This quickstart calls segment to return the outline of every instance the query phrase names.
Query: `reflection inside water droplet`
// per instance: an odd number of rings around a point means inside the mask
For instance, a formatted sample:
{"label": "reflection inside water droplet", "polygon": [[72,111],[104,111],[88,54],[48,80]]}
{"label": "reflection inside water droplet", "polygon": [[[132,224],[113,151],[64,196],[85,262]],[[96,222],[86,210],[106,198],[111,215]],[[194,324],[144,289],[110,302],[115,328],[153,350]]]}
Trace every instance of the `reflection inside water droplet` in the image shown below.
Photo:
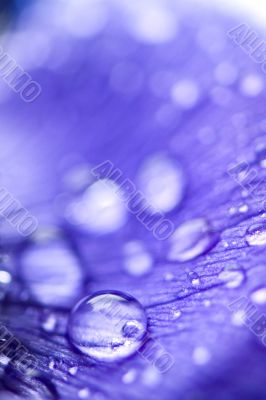
{"label": "reflection inside water droplet", "polygon": [[136,352],[143,342],[147,328],[147,320],[144,310],[140,304],[132,297],[119,292],[100,292],[79,302],[70,315],[68,327],[68,332],[71,343],[82,352],[100,361],[105,361],[110,362],[123,359]]}

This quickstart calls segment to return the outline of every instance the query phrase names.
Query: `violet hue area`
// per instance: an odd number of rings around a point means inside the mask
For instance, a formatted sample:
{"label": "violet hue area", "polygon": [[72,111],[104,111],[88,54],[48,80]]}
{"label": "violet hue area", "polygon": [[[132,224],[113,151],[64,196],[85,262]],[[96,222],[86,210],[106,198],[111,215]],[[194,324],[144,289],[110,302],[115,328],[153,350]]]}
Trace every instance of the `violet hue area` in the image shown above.
{"label": "violet hue area", "polygon": [[[0,86],[1,160],[1,183],[40,222],[37,231],[26,239],[3,217],[0,226],[2,259],[0,272],[1,322],[39,360],[36,372],[31,378],[19,373],[7,357],[0,356],[0,398],[6,399],[181,400],[264,400],[266,396],[265,381],[266,349],[258,328],[253,324],[266,313],[266,274],[265,270],[266,220],[259,197],[248,193],[237,173],[228,174],[229,167],[243,161],[256,170],[255,180],[259,184],[266,174],[265,131],[265,76],[258,65],[228,37],[227,31],[246,21],[236,21],[192,5],[184,9],[171,2],[89,1],[64,1],[46,0],[22,11],[14,27],[1,37],[1,46],[42,86],[42,93],[34,102],[26,104],[1,78]],[[143,309],[147,320],[147,335],[173,357],[174,364],[162,374],[155,367],[156,353],[148,360],[143,355],[143,347],[126,357],[108,363],[79,351],[67,333],[70,312],[78,301],[99,291],[118,291],[135,298],[140,305],[135,318],[141,329],[146,325],[140,317]],[[162,209],[165,217],[174,222],[175,232],[168,240],[160,241],[126,208],[126,204],[103,185],[100,189],[90,169],[109,159],[149,199]],[[231,310],[229,306],[243,295],[257,308],[253,323],[244,322],[242,311]],[[86,328],[104,331],[113,326],[94,316],[97,325]],[[98,346],[96,334],[93,343]],[[3,271],[11,277],[9,281]]]}

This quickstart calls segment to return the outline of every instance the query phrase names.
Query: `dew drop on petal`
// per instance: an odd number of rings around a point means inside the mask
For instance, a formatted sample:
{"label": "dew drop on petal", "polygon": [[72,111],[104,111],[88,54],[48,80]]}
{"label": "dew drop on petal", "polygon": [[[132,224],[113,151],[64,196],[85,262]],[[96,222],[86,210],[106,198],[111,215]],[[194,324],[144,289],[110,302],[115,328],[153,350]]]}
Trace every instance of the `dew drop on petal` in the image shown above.
{"label": "dew drop on petal", "polygon": [[91,393],[89,389],[87,388],[82,388],[84,389],[80,389],[78,392],[78,398],[81,399],[87,399],[89,398]]}
{"label": "dew drop on petal", "polygon": [[179,164],[175,162],[169,157],[159,154],[155,154],[147,159],[143,164],[138,175],[138,180],[139,188],[143,194],[148,204],[154,207],[157,211],[166,212],[170,211],[179,205],[184,196],[185,180],[184,174]]}
{"label": "dew drop on petal", "polygon": [[138,301],[132,297],[123,293],[114,291],[108,291],[106,292],[100,292],[81,300],[74,308],[69,318],[68,329],[69,338],[72,344],[83,353],[99,361],[111,362],[121,360],[135,353],[142,346],[147,330],[147,320],[144,309]]}
{"label": "dew drop on petal", "polygon": [[216,242],[216,236],[210,231],[210,227],[208,223],[205,219],[199,218],[185,222],[179,226],[173,234],[170,239],[171,244],[170,249],[168,256],[168,260],[184,262],[193,259],[198,256],[204,253],[212,248]]}
{"label": "dew drop on petal", "polygon": [[6,295],[11,287],[12,281],[13,281],[13,277],[11,271],[10,258],[7,256],[2,256],[0,259],[0,300],[2,300]]}
{"label": "dew drop on petal", "polygon": [[69,368],[69,371],[70,375],[75,376],[76,375],[78,371],[78,367],[76,366]]}
{"label": "dew drop on petal", "polygon": [[132,35],[139,41],[154,44],[167,42],[175,37],[177,32],[177,23],[175,15],[166,7],[155,2],[151,6],[140,0],[128,3],[126,17],[127,27]]}
{"label": "dew drop on petal", "polygon": [[209,350],[207,348],[200,346],[198,347],[196,347],[193,352],[193,358],[194,364],[199,365],[204,365],[208,363],[211,357]]}
{"label": "dew drop on petal", "polygon": [[174,84],[174,85],[171,90],[171,96],[175,104],[179,106],[183,109],[190,109],[194,107],[197,103],[199,99],[200,95],[198,86],[197,86],[196,82],[193,81],[188,79],[184,79]]}
{"label": "dew drop on petal", "polygon": [[127,384],[131,384],[132,383],[136,380],[137,374],[137,370],[133,369],[131,369],[125,373],[122,378],[123,383]]}
{"label": "dew drop on petal", "polygon": [[223,270],[219,275],[219,280],[220,280],[225,283],[225,287],[231,289],[239,287],[244,282],[245,276],[242,270],[233,270],[227,269],[229,270]]}
{"label": "dew drop on petal", "polygon": [[100,179],[87,188],[85,192],[82,195],[78,196],[67,206],[65,216],[69,222],[80,227],[85,231],[102,234],[109,233],[117,230],[125,224],[127,220],[127,212],[124,204],[118,194],[120,188],[114,181],[107,179]]}
{"label": "dew drop on petal", "polygon": [[261,287],[256,289],[251,293],[250,297],[252,301],[253,302],[260,305],[265,304],[266,304],[266,287]]}
{"label": "dew drop on petal", "polygon": [[147,251],[141,241],[130,241],[125,244],[123,249],[124,257],[124,262],[123,264],[125,269],[130,275],[137,276],[142,276],[148,273],[152,270],[153,263],[153,259],[151,255]]}
{"label": "dew drop on petal", "polygon": [[41,325],[43,330],[47,332],[53,332],[55,329],[57,322],[56,316],[54,314],[50,313],[50,314],[44,316],[42,320],[42,325]]}
{"label": "dew drop on petal", "polygon": [[28,246],[21,254],[19,261],[20,272],[24,283],[28,289],[32,297],[41,304],[57,306],[70,306],[74,304],[81,292],[83,284],[83,275],[78,258],[64,242],[65,241],[57,240],[53,242],[50,241],[46,242],[34,243]]}
{"label": "dew drop on petal", "polygon": [[219,84],[224,85],[228,85],[232,84],[236,80],[238,72],[235,66],[232,64],[226,61],[219,63],[215,69],[214,74],[215,78]]}
{"label": "dew drop on petal", "polygon": [[245,237],[247,243],[251,246],[262,246],[266,244],[266,225],[261,223],[257,223],[259,224],[254,224],[250,226],[247,230]]}
{"label": "dew drop on petal", "polygon": [[264,87],[264,80],[258,75],[254,74],[250,74],[245,77],[242,80],[240,84],[240,91],[245,95],[249,97],[255,97],[258,95],[263,91]]}

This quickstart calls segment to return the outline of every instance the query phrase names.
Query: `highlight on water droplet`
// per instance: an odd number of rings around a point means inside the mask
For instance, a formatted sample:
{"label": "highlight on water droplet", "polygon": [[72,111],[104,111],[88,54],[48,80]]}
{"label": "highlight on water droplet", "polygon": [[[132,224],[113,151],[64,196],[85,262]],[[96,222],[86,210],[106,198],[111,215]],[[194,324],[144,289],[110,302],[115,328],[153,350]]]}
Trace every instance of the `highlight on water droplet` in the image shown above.
{"label": "highlight on water droplet", "polygon": [[65,217],[70,223],[79,227],[85,231],[92,233],[105,234],[113,232],[122,227],[127,222],[127,211],[125,206],[118,194],[120,187],[113,181],[109,179],[100,179],[87,188],[84,193],[78,196],[67,205],[65,212]]}
{"label": "highlight on water droplet", "polygon": [[133,354],[142,346],[147,330],[147,320],[145,312],[143,308],[139,302],[131,296],[117,291],[107,291],[103,292],[98,292],[91,296],[82,299],[74,308],[69,318],[68,327],[68,335],[71,343],[83,353],[98,361],[109,362],[119,361]]}
{"label": "highlight on water droplet", "polygon": [[248,245],[253,246],[262,246],[266,244],[266,224],[261,223],[257,223],[250,226],[247,230],[245,235],[245,239]]}
{"label": "highlight on water droplet", "polygon": [[168,255],[168,259],[173,261],[177,261],[184,262],[195,258],[205,253],[211,249],[217,242],[217,235],[211,231],[211,228],[209,224],[205,219],[201,218],[196,218],[185,222],[178,227],[170,239],[170,250]]}
{"label": "highlight on water droplet", "polygon": [[180,165],[172,159],[162,154],[155,154],[146,159],[142,165],[138,175],[138,186],[148,203],[154,207],[157,211],[164,212],[169,212],[179,205],[184,196],[185,184],[185,177],[182,169]]}

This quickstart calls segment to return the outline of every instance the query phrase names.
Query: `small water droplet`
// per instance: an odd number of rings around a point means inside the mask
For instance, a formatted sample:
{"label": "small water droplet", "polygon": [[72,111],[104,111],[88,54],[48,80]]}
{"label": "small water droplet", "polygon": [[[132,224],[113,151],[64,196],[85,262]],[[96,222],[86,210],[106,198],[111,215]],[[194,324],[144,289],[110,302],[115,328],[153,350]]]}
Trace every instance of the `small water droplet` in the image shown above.
{"label": "small water droplet", "polygon": [[200,346],[196,348],[195,348],[193,352],[193,358],[194,364],[199,365],[204,365],[208,363],[211,357],[211,355],[208,349],[204,347]]}
{"label": "small water droplet", "polygon": [[190,281],[193,286],[196,286],[200,285],[200,279],[199,275],[195,272],[190,272],[188,275]]}
{"label": "small water droplet", "polygon": [[229,62],[225,61],[218,64],[214,72],[215,78],[219,84],[226,85],[230,85],[236,80],[238,72],[235,66]]}
{"label": "small water droplet", "polygon": [[180,310],[177,310],[173,312],[173,318],[175,319],[179,319],[180,318],[182,314]]}
{"label": "small water droplet", "polygon": [[174,276],[173,273],[169,272],[168,272],[166,273],[165,273],[164,277],[165,281],[173,281],[174,280]]}
{"label": "small water droplet", "polygon": [[189,79],[185,79],[176,83],[173,87],[171,93],[173,101],[179,106],[184,109],[190,109],[194,107],[197,103],[199,99],[200,95],[199,87],[195,81]]}
{"label": "small water droplet", "polygon": [[129,384],[133,383],[136,379],[137,375],[137,371],[135,369],[131,369],[125,373],[122,378],[123,383],[128,384]]}
{"label": "small water droplet", "polygon": [[49,315],[45,315],[42,322],[42,329],[47,332],[53,332],[55,329],[57,321],[55,315],[53,314],[47,314]]}
{"label": "small water droplet", "polygon": [[256,289],[251,293],[250,297],[252,301],[253,302],[260,305],[265,304],[266,304],[266,287],[261,287]]}
{"label": "small water droplet", "polygon": [[147,252],[144,246],[141,241],[129,241],[124,246],[124,253],[125,257],[124,262],[124,267],[131,275],[138,276],[142,276],[150,272],[152,268],[153,264],[153,260],[151,255]]}
{"label": "small water droplet", "polygon": [[240,206],[238,210],[239,210],[240,213],[246,213],[248,210],[248,205],[246,204],[244,204]]}
{"label": "small water droplet", "polygon": [[85,192],[78,196],[72,201],[68,205],[66,208],[65,215],[66,219],[72,224],[77,226],[86,231],[94,233],[105,234],[113,232],[122,227],[127,222],[127,211],[125,206],[118,194],[120,187],[113,181],[109,179],[100,179],[87,188]]}
{"label": "small water droplet", "polygon": [[225,287],[231,289],[239,287],[244,281],[245,277],[243,271],[239,270],[231,269],[227,269],[229,270],[224,270],[219,274],[219,278],[221,281],[225,283]]}
{"label": "small water droplet", "polygon": [[82,388],[84,389],[80,389],[78,392],[78,397],[81,399],[86,399],[90,397],[90,390],[87,388]]}
{"label": "small water droplet", "polygon": [[142,377],[143,384],[146,386],[151,387],[157,386],[161,381],[161,375],[157,369],[153,367],[149,367],[144,370]]}
{"label": "small water droplet", "polygon": [[170,251],[168,256],[169,260],[184,262],[193,259],[209,250],[216,244],[217,238],[215,234],[211,232],[210,227],[206,220],[198,218],[186,222],[180,225],[173,234],[170,239],[171,246]]}
{"label": "small water droplet", "polygon": [[76,366],[69,368],[69,373],[73,376],[75,376],[77,374],[78,368],[79,367]]}
{"label": "small water droplet", "polygon": [[182,170],[179,164],[175,162],[170,158],[161,154],[156,154],[146,159],[140,170],[138,177],[139,187],[143,194],[148,204],[154,207],[157,211],[168,212],[179,205],[184,196],[185,178]]}
{"label": "small water droplet", "polygon": [[41,304],[63,306],[72,305],[78,297],[83,285],[83,274],[77,257],[65,243],[64,241],[58,240],[53,242],[49,241],[47,242],[34,243],[26,248],[22,253],[20,259],[20,272],[23,280],[30,292],[32,297]]}
{"label": "small water droplet", "polygon": [[260,75],[256,74],[250,74],[243,78],[240,84],[240,90],[242,94],[247,96],[250,97],[255,97],[257,96],[263,91],[264,87],[264,81]]}
{"label": "small water droplet", "polygon": [[255,150],[256,154],[256,159],[258,163],[259,163],[261,167],[266,168],[266,145],[264,143],[260,143],[256,148]]}
{"label": "small water droplet", "polygon": [[246,233],[245,238],[248,245],[253,246],[261,246],[266,244],[266,225],[261,223],[257,223],[259,224],[254,224],[249,227]]}
{"label": "small water droplet", "polygon": [[123,359],[135,353],[143,343],[147,328],[147,320],[144,310],[138,301],[132,297],[123,293],[114,291],[108,292],[101,292],[81,300],[73,310],[69,319],[68,329],[69,337],[73,345],[82,352],[97,360],[111,362]]}
{"label": "small water droplet", "polygon": [[245,314],[246,316],[245,311],[240,311],[242,310],[238,311],[232,314],[231,320],[233,325],[238,326],[242,326],[244,324]]}

